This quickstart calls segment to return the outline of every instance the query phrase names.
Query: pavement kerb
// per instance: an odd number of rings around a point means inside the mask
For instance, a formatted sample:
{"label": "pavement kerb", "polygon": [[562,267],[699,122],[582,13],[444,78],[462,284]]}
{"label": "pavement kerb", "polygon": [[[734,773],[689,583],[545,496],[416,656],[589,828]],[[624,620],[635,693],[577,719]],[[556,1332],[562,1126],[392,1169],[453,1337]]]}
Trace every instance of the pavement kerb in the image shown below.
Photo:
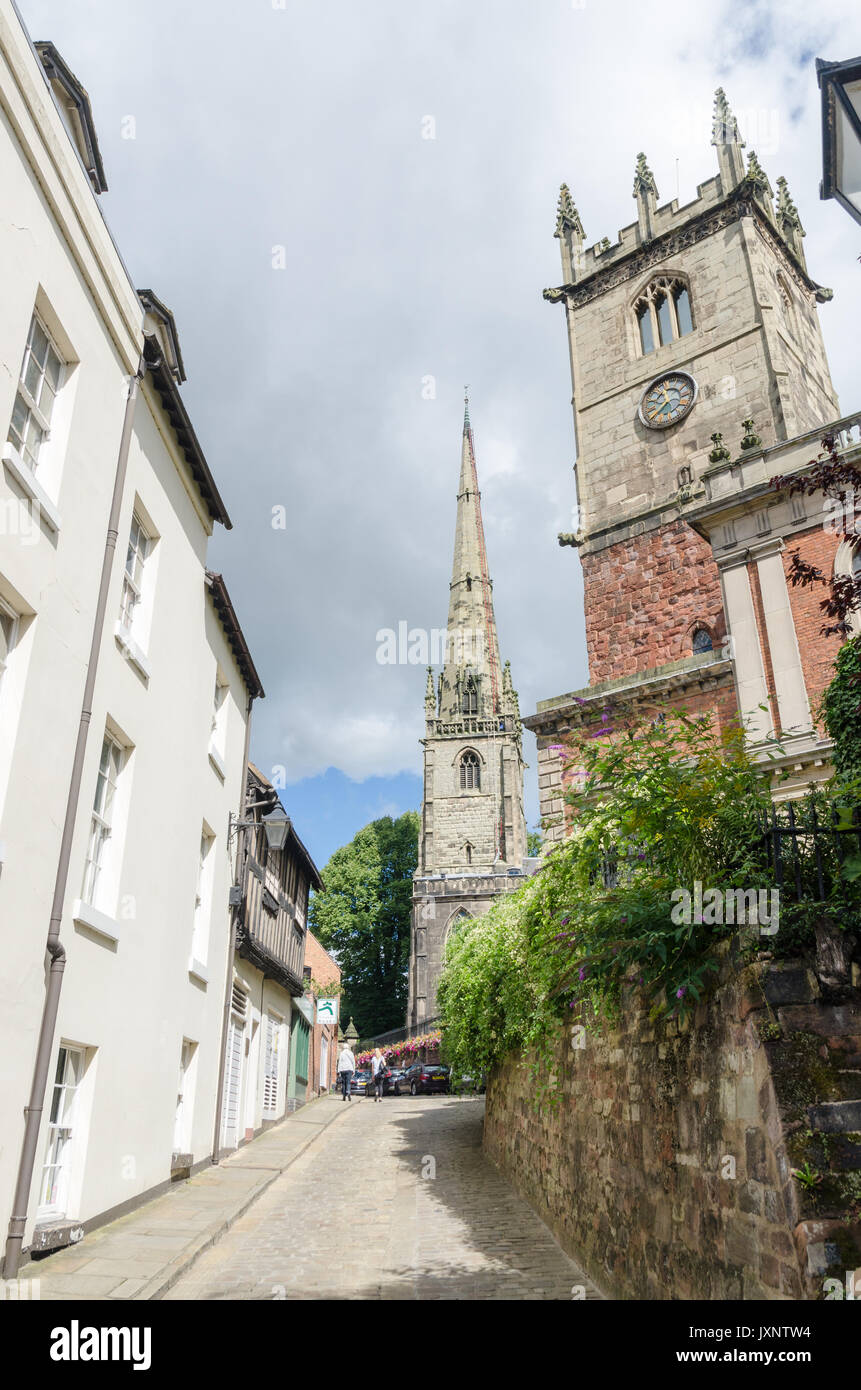
{"label": "pavement kerb", "polygon": [[[269,1186],[275,1181],[326,1132],[329,1127],[346,1113],[352,1113],[352,1107],[346,1105],[343,1111],[338,1109],[289,1156],[284,1163],[266,1174],[250,1193],[246,1193],[226,1215],[220,1217],[194,1240],[173,1260],[147,1282],[129,1301],[147,1301],[159,1299],[192,1265],[200,1255],[217,1241],[254,1203]],[[256,1139],[222,1161],[222,1166],[241,1161],[253,1148]],[[310,1107],[306,1105],[257,1138],[261,1139],[270,1136]],[[312,1105],[333,1097],[318,1097]]]}
{"label": "pavement kerb", "polygon": [[[231,1198],[226,1195],[217,1215],[204,1229],[189,1237],[187,1244],[134,1292],[124,1295],[108,1292],[100,1296],[102,1301],[147,1301],[160,1299],[206,1250],[214,1244],[257,1200],[268,1187],[275,1181],[324,1134],[333,1123],[344,1117],[344,1112],[353,1113],[353,1106],[333,1107],[331,1115],[314,1126],[305,1139],[286,1156],[272,1155],[269,1166],[259,1169],[260,1176],[251,1189],[247,1189],[230,1204]],[[275,1137],[287,1126],[304,1119],[319,1104],[332,1101],[334,1097],[330,1095],[315,1098],[221,1160],[220,1164],[208,1166],[195,1176],[202,1178],[218,1169],[236,1167],[254,1171],[253,1157],[256,1146],[262,1143],[261,1161],[265,1158],[266,1140]],[[155,1198],[143,1203],[120,1221],[126,1222],[128,1217],[145,1218],[148,1208],[162,1199]],[[27,1260],[19,1275],[39,1278],[41,1262]],[[193,1178],[174,1194],[178,1217],[182,1209],[183,1191],[196,1182]],[[95,1237],[109,1232],[113,1222],[91,1232]],[[84,1251],[86,1237],[82,1245],[69,1248]],[[128,1283],[128,1277],[120,1282]]]}

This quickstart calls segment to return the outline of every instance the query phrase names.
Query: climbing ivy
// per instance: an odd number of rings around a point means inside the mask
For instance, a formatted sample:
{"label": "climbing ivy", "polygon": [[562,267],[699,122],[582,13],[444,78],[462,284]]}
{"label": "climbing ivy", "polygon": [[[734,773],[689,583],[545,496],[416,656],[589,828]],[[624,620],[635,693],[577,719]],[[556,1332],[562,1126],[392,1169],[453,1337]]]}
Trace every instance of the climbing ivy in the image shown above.
{"label": "climbing ivy", "polygon": [[827,730],[834,743],[834,763],[839,776],[846,781],[861,780],[861,636],[856,636],[841,647],[835,666],[835,675],[825,692],[823,699],[823,715]]}

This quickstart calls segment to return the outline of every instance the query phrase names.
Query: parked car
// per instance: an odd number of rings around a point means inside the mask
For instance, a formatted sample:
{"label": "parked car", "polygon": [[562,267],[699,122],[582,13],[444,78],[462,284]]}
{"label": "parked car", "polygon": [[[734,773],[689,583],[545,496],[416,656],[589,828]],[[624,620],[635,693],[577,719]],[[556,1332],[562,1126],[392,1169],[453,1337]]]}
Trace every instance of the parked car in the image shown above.
{"label": "parked car", "polygon": [[353,1073],[350,1089],[352,1094],[367,1095],[372,1093],[374,1088],[372,1074],[369,1069],[360,1069]]}
{"label": "parked car", "polygon": [[398,1067],[389,1069],[384,1078],[384,1084],[383,1091],[384,1095],[392,1094],[396,1096],[402,1095],[404,1091],[409,1089],[404,1080],[407,1069]]}
{"label": "parked car", "polygon": [[450,1086],[459,1093],[483,1094],[486,1090],[486,1073],[464,1073],[456,1077],[451,1077]]}
{"label": "parked car", "polygon": [[448,1093],[450,1070],[447,1066],[423,1063],[416,1063],[407,1069],[400,1082],[401,1089],[409,1089],[411,1095],[431,1093]]}

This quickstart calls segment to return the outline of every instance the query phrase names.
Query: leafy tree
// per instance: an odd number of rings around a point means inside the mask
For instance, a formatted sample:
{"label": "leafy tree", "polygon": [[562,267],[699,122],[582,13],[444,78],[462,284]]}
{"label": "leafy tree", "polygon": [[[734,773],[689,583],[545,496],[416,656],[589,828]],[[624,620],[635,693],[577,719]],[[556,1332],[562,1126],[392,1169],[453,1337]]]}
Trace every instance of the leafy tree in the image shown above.
{"label": "leafy tree", "polygon": [[343,987],[341,1006],[342,1021],[351,1016],[362,1039],[403,1025],[407,1006],[407,972],[409,960],[412,875],[417,865],[420,818],[418,812],[406,812],[396,820],[385,816],[361,829],[350,843],[337,850],[322,872],[326,890],[314,895],[309,911],[309,925],[326,948],[332,951],[341,966]]}
{"label": "leafy tree", "polygon": [[543,837],[540,829],[537,828],[527,831],[527,854],[531,857],[538,857],[541,853],[543,841]]}

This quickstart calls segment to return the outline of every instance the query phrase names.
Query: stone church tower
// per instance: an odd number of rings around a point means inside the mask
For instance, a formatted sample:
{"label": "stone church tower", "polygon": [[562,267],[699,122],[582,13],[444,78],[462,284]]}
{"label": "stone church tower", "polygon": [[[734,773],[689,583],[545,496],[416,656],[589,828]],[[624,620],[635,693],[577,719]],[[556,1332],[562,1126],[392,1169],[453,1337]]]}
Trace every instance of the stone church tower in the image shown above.
{"label": "stone church tower", "polygon": [[[583,571],[590,686],[543,702],[524,723],[538,735],[542,817],[559,817],[563,809],[559,748],[568,733],[605,708],[670,701],[692,712],[710,708],[723,723],[741,714],[759,736],[777,730],[814,748],[809,704],[800,688],[803,657],[791,625],[783,535],[813,524],[802,515],[781,517],[767,478],[787,470],[778,455],[794,439],[810,458],[826,425],[839,415],[816,308],[832,296],[808,274],[800,217],[783,178],[777,179],[777,197],[754,151],[747,152],[723,90],[717,90],[712,135],[719,172],[700,186],[692,203],[658,203],[657,185],[643,153],[637,157],[633,189],[637,221],[586,248],[582,222],[567,185],[560,192],[555,235],[560,242],[563,282],[544,297],[564,306],[571,368],[576,449],[574,530],[558,540],[578,549]],[[735,490],[738,481],[764,501],[752,537],[741,544],[744,529],[729,514],[716,525],[718,497]],[[764,698],[775,704],[766,729],[756,712]],[[558,818],[552,836],[564,833]]]}
{"label": "stone church tower", "polygon": [[518,698],[512,684],[509,663],[501,664],[484,537],[473,438],[467,402],[465,410],[453,562],[443,668],[436,683],[429,667],[425,699],[424,794],[418,868],[414,877],[408,1016],[408,1027],[436,1016],[436,989],[443,963],[446,938],[458,921],[485,913],[495,897],[517,886],[528,869],[526,830],[523,807],[523,764]]}

